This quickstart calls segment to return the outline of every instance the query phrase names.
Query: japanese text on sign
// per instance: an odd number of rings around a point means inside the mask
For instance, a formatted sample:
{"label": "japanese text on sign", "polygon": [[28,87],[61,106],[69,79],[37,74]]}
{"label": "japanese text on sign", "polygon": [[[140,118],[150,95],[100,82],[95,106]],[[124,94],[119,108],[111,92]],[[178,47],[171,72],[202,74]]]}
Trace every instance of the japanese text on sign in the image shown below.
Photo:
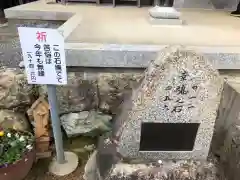
{"label": "japanese text on sign", "polygon": [[163,109],[172,113],[179,113],[183,111],[184,110],[188,110],[196,107],[194,106],[193,101],[193,100],[197,98],[197,94],[198,86],[196,85],[189,85],[188,81],[189,75],[187,71],[183,70],[178,77],[178,82],[175,86],[171,85],[167,86],[165,89],[167,93],[168,94],[164,96],[163,103],[164,101]]}
{"label": "japanese text on sign", "polygon": [[18,29],[23,55],[25,67],[27,74],[29,84],[51,84],[62,85],[67,83],[66,67],[65,58],[64,43],[64,39],[62,35],[55,29],[36,28],[20,27]]}

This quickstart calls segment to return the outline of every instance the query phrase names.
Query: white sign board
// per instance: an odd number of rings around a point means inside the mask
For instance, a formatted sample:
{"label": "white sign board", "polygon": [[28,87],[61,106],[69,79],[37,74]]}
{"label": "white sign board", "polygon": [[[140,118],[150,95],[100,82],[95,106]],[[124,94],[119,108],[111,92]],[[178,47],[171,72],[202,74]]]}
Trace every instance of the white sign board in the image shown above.
{"label": "white sign board", "polygon": [[18,29],[25,67],[29,84],[47,84],[60,85],[67,84],[67,79],[65,58],[64,43],[64,39],[62,35],[55,29],[39,28],[19,27]]}

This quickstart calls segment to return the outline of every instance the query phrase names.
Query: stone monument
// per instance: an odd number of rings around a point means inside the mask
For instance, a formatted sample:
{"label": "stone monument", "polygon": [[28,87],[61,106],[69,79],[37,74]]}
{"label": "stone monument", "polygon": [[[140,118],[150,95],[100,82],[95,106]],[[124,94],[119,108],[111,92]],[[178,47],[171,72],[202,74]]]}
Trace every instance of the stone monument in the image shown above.
{"label": "stone monument", "polygon": [[160,53],[160,57],[151,63],[139,88],[133,93],[131,110],[127,113],[129,117],[119,117],[119,121],[123,121],[121,128],[116,131],[115,135],[119,145],[118,150],[123,157],[132,157],[158,160],[159,159],[206,159],[211,141],[218,107],[220,102],[222,87],[222,83],[217,71],[213,69],[205,58],[190,51],[173,49]]}
{"label": "stone monument", "polygon": [[[116,116],[112,133],[108,137],[104,137],[100,140],[98,151],[96,154],[96,174],[105,179],[124,179],[119,173],[124,175],[125,179],[136,176],[140,179],[146,176],[152,175],[152,179],[157,178],[161,180],[183,179],[200,180],[208,180],[215,173],[215,169],[212,163],[208,163],[207,158],[212,138],[214,127],[223,87],[223,82],[218,73],[204,57],[192,51],[187,50],[182,47],[168,47],[159,53],[158,58],[151,62],[138,88],[126,96],[126,100],[122,103],[119,114]],[[208,167],[209,177],[204,176],[200,179],[199,176],[206,173],[204,167]],[[86,170],[85,177],[88,177],[88,170]],[[177,178],[168,178],[173,176]]]}

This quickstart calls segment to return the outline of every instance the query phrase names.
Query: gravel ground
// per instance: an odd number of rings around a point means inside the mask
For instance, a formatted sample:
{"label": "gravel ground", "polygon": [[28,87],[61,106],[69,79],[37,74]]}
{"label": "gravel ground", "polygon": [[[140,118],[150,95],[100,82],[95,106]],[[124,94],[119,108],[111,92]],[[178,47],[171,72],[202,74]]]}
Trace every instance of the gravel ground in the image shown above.
{"label": "gravel ground", "polygon": [[43,160],[39,160],[34,166],[31,171],[28,175],[24,180],[83,180],[83,176],[84,166],[85,162],[80,162],[79,166],[78,167],[74,172],[69,175],[61,177],[55,176],[50,173],[49,173],[47,168],[49,163],[49,160],[45,160],[47,159]]}
{"label": "gravel ground", "polygon": [[96,139],[89,137],[78,137],[69,139],[67,138],[65,133],[63,133],[63,135],[64,147],[65,151],[70,151],[74,152],[78,155],[79,159],[79,164],[77,169],[72,173],[66,176],[59,177],[54,175],[49,172],[48,171],[49,163],[51,159],[42,159],[35,163],[33,167],[28,175],[24,180],[83,180],[84,167],[89,157],[93,150],[87,151],[83,148],[87,145],[91,145],[96,144]]}
{"label": "gravel ground", "polygon": [[83,180],[84,167],[92,151],[82,151],[86,145],[91,145],[96,144],[96,139],[94,139],[90,137],[80,137],[69,139],[67,138],[65,134],[63,134],[64,145],[64,149],[67,151],[71,151],[76,153],[78,155],[79,159],[79,164],[77,169],[72,173],[66,176],[61,177],[51,174],[48,170],[49,163],[51,159],[42,159],[35,163],[33,167],[28,175],[24,180]]}

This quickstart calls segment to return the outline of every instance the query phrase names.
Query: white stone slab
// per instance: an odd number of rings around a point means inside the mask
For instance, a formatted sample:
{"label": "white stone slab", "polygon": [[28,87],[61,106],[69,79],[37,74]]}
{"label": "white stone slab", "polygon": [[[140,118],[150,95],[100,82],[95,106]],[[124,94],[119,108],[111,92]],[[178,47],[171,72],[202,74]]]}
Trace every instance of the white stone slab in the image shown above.
{"label": "white stone slab", "polygon": [[180,19],[159,19],[150,17],[149,20],[149,22],[153,25],[184,25],[184,21]]}

